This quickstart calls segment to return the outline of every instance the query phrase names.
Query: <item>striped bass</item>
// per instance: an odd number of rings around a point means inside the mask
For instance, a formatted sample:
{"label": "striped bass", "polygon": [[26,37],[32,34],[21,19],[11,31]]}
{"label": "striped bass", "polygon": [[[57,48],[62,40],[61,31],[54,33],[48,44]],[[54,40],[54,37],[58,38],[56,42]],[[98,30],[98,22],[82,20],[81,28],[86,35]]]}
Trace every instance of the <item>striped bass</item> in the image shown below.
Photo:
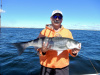
{"label": "striped bass", "polygon": [[78,42],[74,40],[69,38],[59,37],[52,37],[54,38],[48,37],[41,37],[43,38],[38,38],[31,41],[26,42],[14,43],[13,44],[18,50],[18,54],[21,55],[27,47],[32,46],[39,48],[41,48],[44,42],[45,42],[45,45],[48,44],[47,47],[48,48],[51,50],[57,50],[55,51],[60,52],[61,50],[61,52],[68,49],[72,49],[76,48],[77,49],[81,49],[81,43]]}

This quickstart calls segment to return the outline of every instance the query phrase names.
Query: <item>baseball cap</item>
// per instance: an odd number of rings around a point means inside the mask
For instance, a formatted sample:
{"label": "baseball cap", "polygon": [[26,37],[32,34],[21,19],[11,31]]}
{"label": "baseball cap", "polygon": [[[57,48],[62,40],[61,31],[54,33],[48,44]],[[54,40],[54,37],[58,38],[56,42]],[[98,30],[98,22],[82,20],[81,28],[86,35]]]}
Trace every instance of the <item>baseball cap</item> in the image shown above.
{"label": "baseball cap", "polygon": [[61,14],[63,16],[62,12],[59,10],[55,10],[53,11],[51,16],[52,16],[57,13]]}

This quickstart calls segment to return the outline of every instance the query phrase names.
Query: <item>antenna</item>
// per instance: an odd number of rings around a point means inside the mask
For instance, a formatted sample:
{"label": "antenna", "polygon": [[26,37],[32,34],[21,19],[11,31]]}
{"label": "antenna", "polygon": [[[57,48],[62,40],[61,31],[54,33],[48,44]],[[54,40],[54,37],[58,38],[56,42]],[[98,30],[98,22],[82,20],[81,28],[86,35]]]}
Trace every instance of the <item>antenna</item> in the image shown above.
{"label": "antenna", "polygon": [[2,0],[1,1],[1,10],[2,8]]}
{"label": "antenna", "polygon": [[1,32],[1,17],[2,5],[2,0],[1,1],[1,7],[0,11],[1,9],[0,14],[0,34]]}

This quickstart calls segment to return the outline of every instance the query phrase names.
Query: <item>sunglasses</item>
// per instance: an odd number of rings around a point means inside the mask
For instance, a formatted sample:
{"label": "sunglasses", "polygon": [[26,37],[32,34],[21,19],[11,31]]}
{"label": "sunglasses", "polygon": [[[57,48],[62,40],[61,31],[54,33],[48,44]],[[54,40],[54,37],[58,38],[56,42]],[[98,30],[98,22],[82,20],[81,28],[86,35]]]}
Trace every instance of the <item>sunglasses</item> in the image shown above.
{"label": "sunglasses", "polygon": [[62,16],[61,15],[57,16],[58,15],[53,15],[54,20],[55,19],[59,18],[57,19],[62,19]]}

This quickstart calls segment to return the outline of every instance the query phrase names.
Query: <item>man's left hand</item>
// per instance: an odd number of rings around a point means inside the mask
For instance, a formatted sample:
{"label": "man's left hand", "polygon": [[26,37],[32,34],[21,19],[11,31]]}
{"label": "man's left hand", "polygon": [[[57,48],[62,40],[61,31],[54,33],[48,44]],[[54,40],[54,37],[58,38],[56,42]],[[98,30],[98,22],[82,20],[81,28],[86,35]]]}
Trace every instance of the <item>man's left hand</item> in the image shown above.
{"label": "man's left hand", "polygon": [[72,50],[72,54],[76,54],[77,55],[80,50],[75,48],[73,49]]}

